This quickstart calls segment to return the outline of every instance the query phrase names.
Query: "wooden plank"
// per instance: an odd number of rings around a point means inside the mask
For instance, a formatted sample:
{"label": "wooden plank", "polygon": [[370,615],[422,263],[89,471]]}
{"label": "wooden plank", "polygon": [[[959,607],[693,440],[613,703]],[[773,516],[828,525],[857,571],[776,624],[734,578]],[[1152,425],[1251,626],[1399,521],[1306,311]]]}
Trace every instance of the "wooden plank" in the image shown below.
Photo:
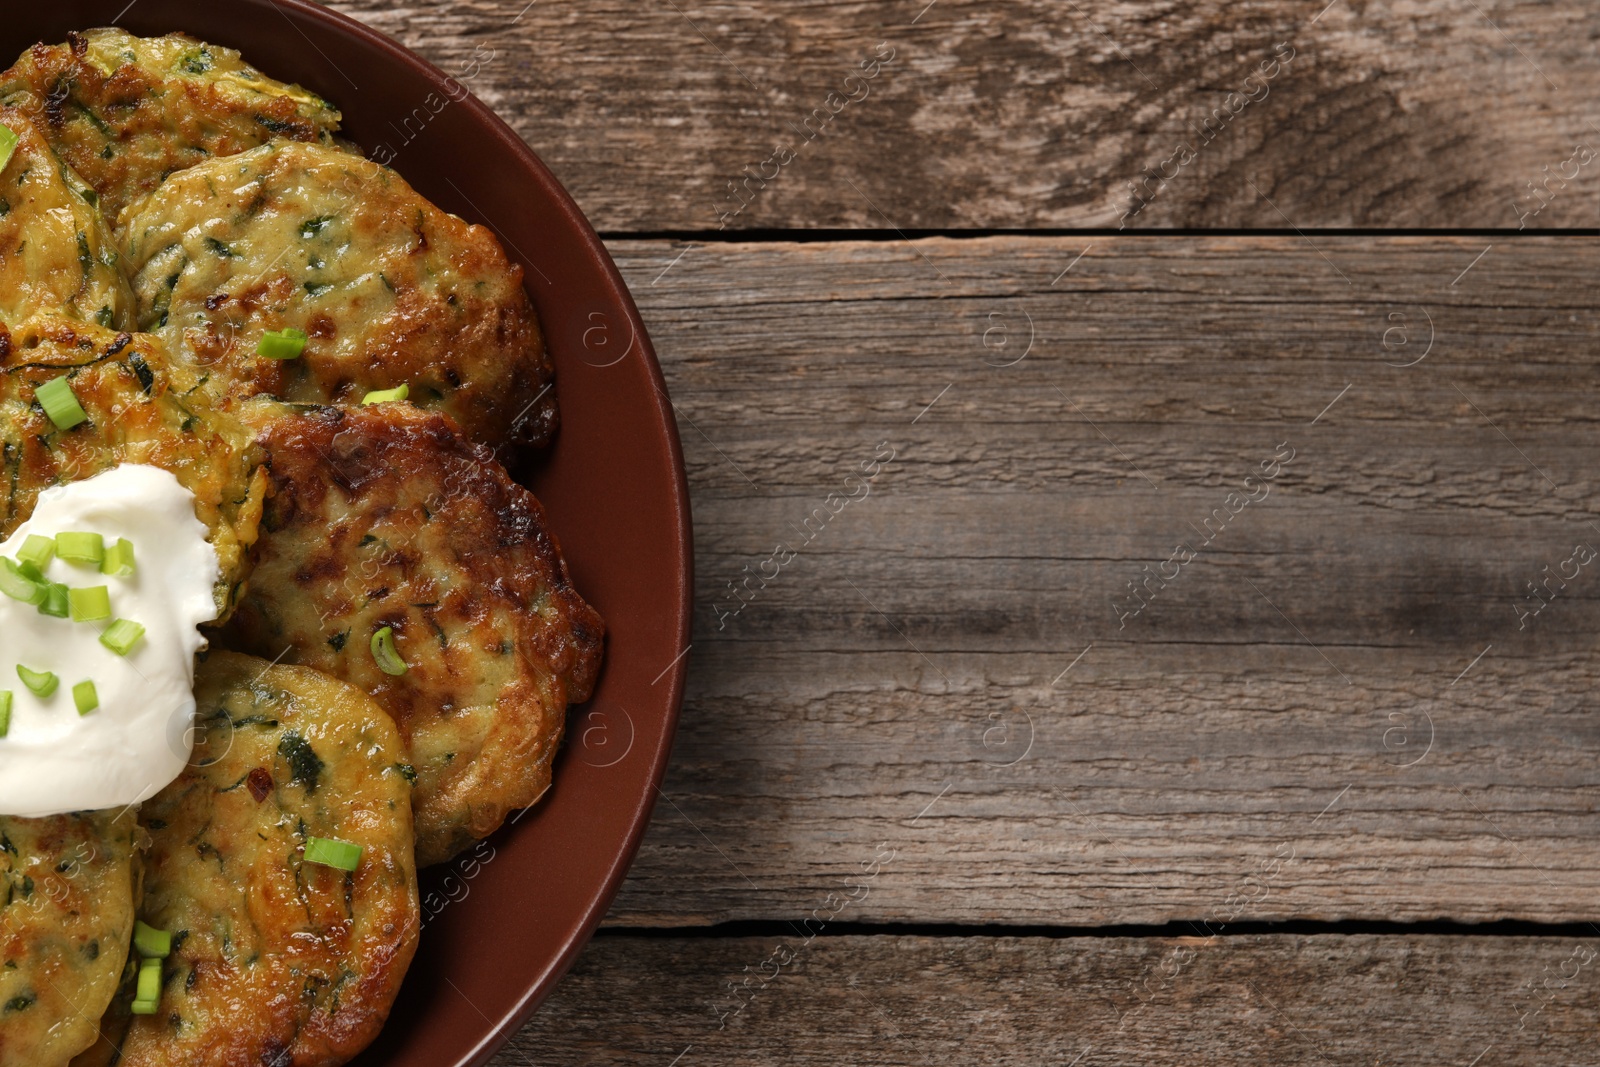
{"label": "wooden plank", "polygon": [[[850,921],[1110,924],[1203,919],[1588,918],[1600,869],[1595,698],[1600,567],[1571,561],[1576,544],[1600,544],[1595,522],[1596,240],[1533,238],[1495,243],[1468,239],[1126,238],[1096,241],[1028,238],[754,245],[612,244],[644,308],[676,401],[693,490],[697,545],[697,616],[688,696],[666,793],[611,922],[658,925],[799,916],[845,886],[882,843],[898,856]],[[1181,541],[1199,553],[1131,619],[1129,584],[1170,559]],[[740,609],[728,583],[778,570]],[[1526,591],[1549,567],[1578,574],[1545,587],[1548,607]],[[1286,441],[1295,454],[1269,482],[1260,474]],[[867,489],[861,464],[894,451]],[[1229,493],[1266,495],[1229,515]]]}
{"label": "wooden plank", "polygon": [[1599,129],[1583,105],[1600,91],[1588,9],[1523,0],[1437,5],[1390,0],[1375,3],[1201,2],[1182,7],[935,0],[889,5],[857,2],[628,4],[609,0],[577,7],[520,0],[340,0],[334,5],[416,48],[496,108],[542,154],[602,231],[712,230],[724,227],[1318,227],[1365,226],[1494,227],[1595,225]]}
{"label": "wooden plank", "polygon": [[1593,1062],[1600,998],[1595,939],[1432,936],[1268,936],[1215,938],[1036,938],[816,937],[704,939],[601,937],[591,944],[570,976],[494,1065],[569,1063],[695,1067],[718,1064],[887,1065],[986,1063],[1095,1067],[1122,1064],[1240,1064],[1522,1065]]}

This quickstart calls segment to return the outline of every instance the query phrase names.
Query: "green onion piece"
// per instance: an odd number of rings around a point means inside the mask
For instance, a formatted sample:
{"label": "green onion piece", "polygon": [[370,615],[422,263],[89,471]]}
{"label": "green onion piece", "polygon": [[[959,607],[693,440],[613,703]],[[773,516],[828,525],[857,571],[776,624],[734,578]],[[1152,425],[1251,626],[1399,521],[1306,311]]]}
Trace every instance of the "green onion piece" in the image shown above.
{"label": "green onion piece", "polygon": [[68,593],[70,618],[76,622],[90,622],[111,618],[112,612],[108,588],[104,586],[69,588]]}
{"label": "green onion piece", "polygon": [[56,555],[56,544],[54,538],[35,534],[30,534],[17,554],[21,562],[30,563],[42,571]]}
{"label": "green onion piece", "polygon": [[386,626],[374,633],[370,642],[371,653],[376,663],[384,673],[396,676],[406,673],[407,665],[396,649],[393,637],[392,627]]}
{"label": "green onion piece", "polygon": [[68,562],[88,564],[98,569],[106,555],[103,536],[98,533],[68,532],[56,535],[56,550],[60,558]]}
{"label": "green onion piece", "polygon": [[105,546],[105,555],[100,567],[102,573],[115,576],[124,576],[132,574],[135,569],[133,544],[125,538],[120,538],[114,544]]}
{"label": "green onion piece", "polygon": [[97,692],[93,681],[87,679],[73,686],[72,692],[75,705],[80,716],[85,715],[99,707],[99,701]]}
{"label": "green onion piece", "polygon": [[159,1009],[159,1001],[147,1001],[135,1000],[130,1007],[130,1013],[134,1015],[154,1015],[158,1013]]}
{"label": "green onion piece", "polygon": [[295,328],[287,328],[281,331],[267,331],[258,343],[257,354],[265,358],[277,360],[286,360],[298,358],[303,352],[308,340],[307,334]]}
{"label": "green onion piece", "polygon": [[126,656],[145,633],[145,628],[140,624],[131,620],[118,618],[99,636],[100,643],[118,655]]}
{"label": "green onion piece", "polygon": [[368,405],[380,403],[406,400],[409,395],[409,385],[403,382],[400,386],[391,389],[371,391],[367,392],[362,401],[362,405]]}
{"label": "green onion piece", "polygon": [[47,698],[55,692],[59,684],[59,678],[54,673],[46,671],[42,672],[34,671],[20,664],[16,667],[18,675],[27,689],[34,694],[42,698]]}
{"label": "green onion piece", "polygon": [[0,691],[0,738],[5,737],[9,730],[13,701],[13,695],[10,690]]}
{"label": "green onion piece", "polygon": [[308,837],[304,857],[306,862],[330,867],[348,872],[352,872],[356,870],[363,851],[362,846],[339,840]]}
{"label": "green onion piece", "polygon": [[12,129],[0,123],[0,172],[9,164],[19,140],[18,136]]}
{"label": "green onion piece", "polygon": [[42,614],[53,617],[64,618],[68,617],[69,611],[68,587],[64,584],[51,582],[46,586],[44,599],[38,606],[38,611]]}
{"label": "green onion piece", "polygon": [[163,963],[160,958],[142,960],[138,974],[135,998],[135,1004],[142,1002],[152,1004],[160,1000]]}
{"label": "green onion piece", "polygon": [[61,430],[69,429],[87,420],[87,416],[72,390],[67,378],[63,376],[49,381],[37,387],[35,396],[48,417]]}
{"label": "green onion piece", "polygon": [[45,599],[46,589],[44,585],[28,576],[20,565],[9,558],[0,557],[0,592],[9,597],[33,605],[38,605]]}
{"label": "green onion piece", "polygon": [[170,932],[156,929],[140,921],[136,921],[134,936],[134,944],[141,957],[148,959],[158,959],[167,957],[171,952],[173,936]]}
{"label": "green onion piece", "polygon": [[48,585],[48,581],[39,567],[29,561],[24,560],[17,563],[17,569],[23,577],[39,585]]}

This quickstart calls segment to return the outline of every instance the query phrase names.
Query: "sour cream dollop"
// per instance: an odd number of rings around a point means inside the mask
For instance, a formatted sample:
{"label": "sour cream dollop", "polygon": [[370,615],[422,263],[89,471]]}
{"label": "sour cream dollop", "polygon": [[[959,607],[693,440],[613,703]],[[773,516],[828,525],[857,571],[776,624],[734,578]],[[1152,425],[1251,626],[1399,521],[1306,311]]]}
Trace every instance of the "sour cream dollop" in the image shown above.
{"label": "sour cream dollop", "polygon": [[[146,633],[125,657],[102,645],[98,637],[112,621],[80,622],[43,615],[32,605],[0,595],[0,689],[13,692],[9,731],[0,741],[0,814],[31,817],[127,806],[149,798],[179,776],[193,752],[194,658],[204,642],[196,627],[217,617],[213,589],[219,575],[219,560],[194,512],[194,497],[170,472],[151,466],[130,464],[40,493],[32,517],[0,545],[0,554],[13,559],[30,533],[50,537],[66,532],[100,533],[108,545],[123,537],[134,545],[136,568],[132,575],[115,576],[55,558],[45,570],[46,578],[72,587],[107,586],[113,616],[143,624]],[[61,684],[48,698],[39,698],[20,682],[17,665],[57,674]],[[100,706],[81,716],[75,708],[71,687],[86,679],[94,681]]]}

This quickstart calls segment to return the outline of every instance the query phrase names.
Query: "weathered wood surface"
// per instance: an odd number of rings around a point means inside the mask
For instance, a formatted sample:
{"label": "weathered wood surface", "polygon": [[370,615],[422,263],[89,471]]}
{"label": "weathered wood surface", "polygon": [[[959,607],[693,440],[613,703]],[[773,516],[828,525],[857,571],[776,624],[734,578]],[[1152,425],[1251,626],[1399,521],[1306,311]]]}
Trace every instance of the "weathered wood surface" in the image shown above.
{"label": "weathered wood surface", "polygon": [[1230,1064],[1496,1067],[1592,1063],[1600,1011],[1599,943],[1593,939],[1424,936],[1270,936],[1209,938],[976,938],[862,937],[691,939],[599,937],[536,1018],[494,1062],[495,1067],[561,1065],[895,1065],[1019,1063],[1103,1067],[1125,1064]]}
{"label": "weathered wood surface", "polygon": [[[1133,4],[561,4],[520,0],[341,0],[333,5],[394,35],[467,83],[533,144],[605,232],[649,322],[679,414],[696,510],[698,609],[688,700],[662,803],[609,924],[668,928],[741,920],[1075,925],[1308,918],[1592,921],[1600,864],[1595,680],[1600,611],[1596,480],[1594,239],[1061,237],[746,245],[625,239],[629,233],[799,228],[1554,227],[1596,225],[1593,12],[1531,1]],[[776,939],[603,933],[498,1063],[1033,1063],[1529,1064],[1590,1062],[1600,1011],[1592,938],[1457,936],[984,937],[824,936],[804,944],[804,928]],[[877,74],[846,86],[845,75],[876,58]]]}
{"label": "weathered wood surface", "polygon": [[[1600,91],[1593,49],[1598,17],[1587,5],[1505,0],[1430,5],[1412,0],[1130,4],[913,0],[902,3],[555,3],[548,0],[341,0],[332,5],[400,39],[461,80],[508,119],[554,169],[601,231],[785,227],[949,228],[1119,226],[1260,227],[1372,226],[1495,227],[1596,225],[1600,127],[1586,106]],[[894,57],[869,80],[845,82],[882,42]],[[1294,57],[1264,79],[1258,72],[1282,42]],[[756,177],[734,196],[747,165]]]}
{"label": "weathered wood surface", "polygon": [[[1476,239],[1123,238],[1087,240],[1034,238],[737,245],[620,241],[611,246],[644,309],[677,407],[696,510],[697,612],[688,697],[662,803],[610,922],[673,926],[737,919],[801,918],[847,887],[881,844],[895,855],[842,920],[1097,925],[1207,919],[1591,919],[1600,875],[1596,692],[1600,567],[1573,560],[1575,546],[1600,543],[1596,521],[1596,240],[1528,237],[1494,243]],[[1123,620],[1113,604],[1184,541],[1200,551],[1139,615]],[[727,583],[764,572],[778,543],[798,550],[738,613]],[[1526,592],[1549,568],[1578,573],[1545,587],[1546,606]],[[1260,471],[1286,441],[1294,457],[1268,482]],[[867,491],[860,466],[894,450]],[[1227,514],[1231,492],[1266,496]],[[859,497],[832,516],[827,494]]]}

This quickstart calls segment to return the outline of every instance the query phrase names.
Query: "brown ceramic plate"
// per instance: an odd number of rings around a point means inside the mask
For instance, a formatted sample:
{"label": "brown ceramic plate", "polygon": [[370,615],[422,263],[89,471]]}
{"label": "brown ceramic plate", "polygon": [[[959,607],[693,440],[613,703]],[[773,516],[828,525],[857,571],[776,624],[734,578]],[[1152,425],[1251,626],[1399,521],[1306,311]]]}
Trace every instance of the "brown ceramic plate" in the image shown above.
{"label": "brown ceramic plate", "polygon": [[520,138],[489,110],[446,75],[379,33],[303,0],[52,0],[47,3],[9,4],[0,25],[0,52],[6,64],[34,41],[62,42],[69,30],[115,24],[142,36],[180,31],[234,48],[270,76],[304,85],[336,103],[345,116],[344,133],[445,209],[490,226],[523,267],[557,367],[562,423],[557,442],[526,476],[555,526],[578,589],[604,616],[608,631],[605,667],[593,701],[573,710],[553,789],[540,804],[451,866],[423,873],[425,925],[422,944],[383,1037],[358,1061],[364,1067],[464,1067],[485,1063],[559,980],[603,916],[636,850],[657,794],[681,702],[688,644],[692,563],[687,489],[675,424],[652,347],[621,277],[576,205]]}

